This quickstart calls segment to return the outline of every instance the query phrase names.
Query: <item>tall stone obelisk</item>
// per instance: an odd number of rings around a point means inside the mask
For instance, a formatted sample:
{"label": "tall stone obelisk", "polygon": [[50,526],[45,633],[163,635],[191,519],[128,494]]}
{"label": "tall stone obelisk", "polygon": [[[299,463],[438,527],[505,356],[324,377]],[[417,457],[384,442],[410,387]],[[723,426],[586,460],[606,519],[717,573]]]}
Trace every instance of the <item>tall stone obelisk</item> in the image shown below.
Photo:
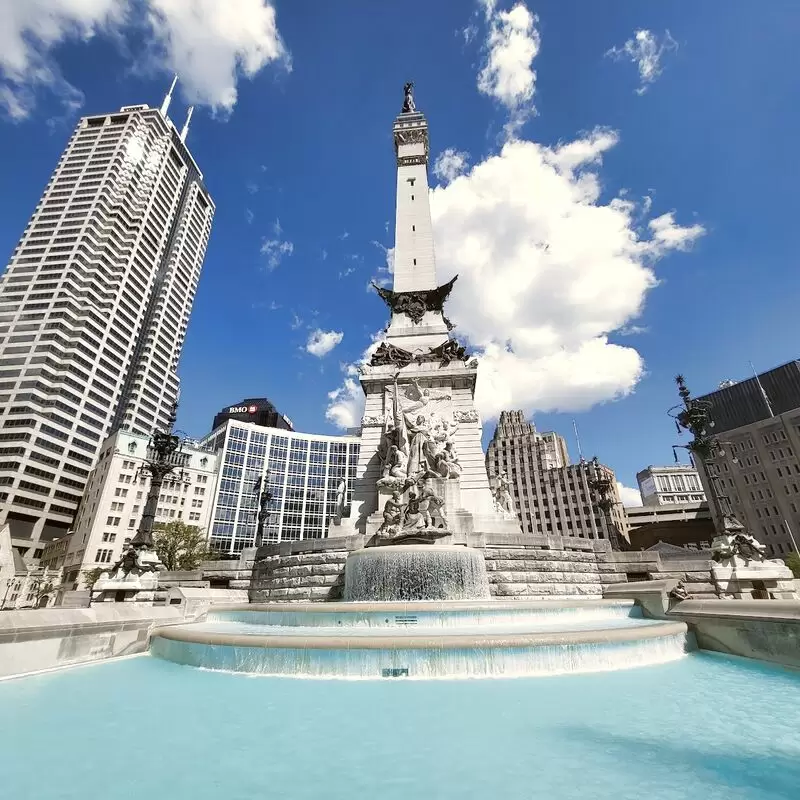
{"label": "tall stone obelisk", "polygon": [[[437,285],[427,169],[429,154],[428,126],[425,116],[415,109],[412,84],[406,84],[403,108],[393,125],[397,170],[396,214],[393,289],[375,288],[392,312],[386,338],[361,371],[360,380],[366,396],[359,463],[349,516],[330,528],[329,536],[364,533],[374,545],[380,541],[447,538],[451,543],[472,542],[472,534],[520,531],[516,517],[498,509],[489,486],[481,444],[481,424],[474,404],[477,364],[449,334],[453,327],[443,312],[443,305],[457,278],[441,286]],[[424,497],[436,494],[428,503]]]}

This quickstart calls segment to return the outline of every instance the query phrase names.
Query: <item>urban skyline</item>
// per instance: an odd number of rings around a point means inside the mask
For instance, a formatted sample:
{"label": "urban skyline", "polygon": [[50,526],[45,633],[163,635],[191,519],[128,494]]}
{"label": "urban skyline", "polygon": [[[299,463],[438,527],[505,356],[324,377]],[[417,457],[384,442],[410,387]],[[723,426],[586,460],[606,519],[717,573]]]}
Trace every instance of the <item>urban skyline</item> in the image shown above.
{"label": "urban skyline", "polygon": [[[347,64],[321,78],[312,67],[310,45],[296,32],[294,10],[278,4],[278,27],[283,43],[251,81],[232,73],[237,95],[228,104],[228,122],[212,119],[207,109],[223,107],[198,93],[196,76],[186,69],[174,96],[182,122],[186,102],[198,102],[190,140],[215,191],[224,197],[225,218],[215,232],[182,367],[184,390],[178,425],[198,438],[207,432],[208,413],[234,397],[264,392],[290,413],[299,431],[336,432],[323,418],[327,393],[340,385],[339,363],[356,364],[371,331],[380,329],[379,312],[365,306],[363,326],[351,327],[340,311],[373,275],[380,278],[383,255],[371,240],[390,246],[382,224],[391,217],[385,162],[386,142],[364,132],[392,112],[389,85],[398,86],[407,75],[407,59],[374,58],[379,81],[356,93],[346,88],[357,85]],[[648,463],[665,463],[674,437],[663,409],[670,404],[672,374],[683,369],[698,392],[712,390],[724,377],[744,378],[750,357],[761,370],[786,360],[785,316],[774,303],[775,334],[767,339],[754,333],[756,307],[723,299],[738,327],[734,333],[722,319],[721,351],[700,347],[676,354],[674,309],[681,307],[681,338],[704,342],[701,310],[686,305],[693,282],[713,279],[715,264],[732,264],[723,254],[732,237],[725,206],[705,195],[703,186],[714,185],[710,163],[686,162],[678,131],[665,140],[656,128],[660,112],[680,123],[686,75],[708,64],[692,46],[664,58],[663,72],[641,97],[631,91],[636,68],[606,59],[590,90],[567,81],[562,105],[555,104],[552,89],[569,59],[582,66],[644,25],[659,35],[666,26],[678,40],[692,44],[702,28],[698,16],[624,12],[598,18],[592,42],[574,42],[559,8],[545,3],[529,8],[540,16],[527,33],[540,35],[541,47],[529,64],[538,74],[529,99],[540,115],[521,123],[517,135],[528,151],[543,154],[558,141],[582,142],[575,132],[603,124],[618,132],[621,142],[597,141],[602,167],[581,166],[596,174],[613,196],[620,186],[653,205],[652,220],[673,209],[675,224],[707,228],[691,252],[661,263],[656,271],[661,284],[649,294],[644,317],[615,328],[611,341],[640,350],[648,368],[633,394],[616,403],[600,403],[588,411],[566,408],[560,415],[511,396],[505,408],[523,407],[541,428],[568,433],[575,416],[586,452],[601,453],[627,487],[635,486],[635,473]],[[454,24],[475,25],[474,54],[484,45],[489,24],[439,8],[429,21],[446,69],[441,78],[432,72],[426,43],[414,71],[420,104],[436,126],[430,159],[438,165],[432,207],[454,195],[457,182],[446,176],[462,171],[469,185],[478,179],[472,167],[504,165],[499,144],[485,142],[487,125],[500,132],[510,113],[498,96],[474,91],[479,67],[466,48],[444,43]],[[86,111],[101,111],[130,102],[157,104],[172,76],[166,70],[148,79],[124,74],[122,56],[105,63],[116,84],[86,69],[101,37],[86,46],[65,37],[64,47],[75,59],[63,65],[66,76],[84,91]],[[23,227],[30,177],[65,127],[47,128],[47,98],[40,98],[23,122],[1,125],[16,158],[9,175],[19,199],[6,204],[0,234],[9,252]],[[321,136],[300,111],[309,98],[326,119],[338,109],[347,108],[346,135],[335,144]],[[317,328],[324,334],[343,333],[341,342],[321,357],[306,350]],[[435,221],[439,262],[453,263],[448,246],[453,226]],[[762,264],[768,241],[773,275],[780,231],[765,227],[758,258]],[[372,199],[363,204],[340,169],[358,162],[357,192]],[[331,188],[309,193],[306,174],[329,175]],[[734,42],[708,44],[724,64],[736,51]],[[449,150],[471,154],[465,167],[438,159]],[[206,375],[210,364],[225,364],[224,378],[209,385]],[[746,338],[751,353],[733,355],[725,342]],[[538,191],[520,197],[546,206],[546,184],[540,181]],[[462,276],[452,298],[457,303],[471,268],[459,265]],[[708,92],[708,109],[725,109],[719,92]],[[736,241],[737,259],[755,261],[746,244]],[[393,14],[383,10],[374,21],[378,26],[394,26]],[[479,341],[462,311],[458,331]],[[615,102],[613,113],[593,102],[592,96]],[[298,138],[285,135],[284,120],[304,133]],[[310,346],[320,353],[333,339],[317,338]],[[752,67],[765,72],[770,62],[764,54]],[[639,167],[654,146],[662,156]],[[303,206],[304,234],[299,230],[298,196]],[[567,285],[583,285],[566,269]],[[285,71],[285,55],[291,54],[293,72]],[[781,295],[791,296],[791,274]],[[647,183],[632,178],[632,164]],[[263,357],[263,341],[269,341],[269,358]],[[695,140],[700,154],[709,142]],[[734,17],[745,6],[733,4]],[[780,187],[779,174],[769,176]],[[541,308],[541,296],[530,307]]]}

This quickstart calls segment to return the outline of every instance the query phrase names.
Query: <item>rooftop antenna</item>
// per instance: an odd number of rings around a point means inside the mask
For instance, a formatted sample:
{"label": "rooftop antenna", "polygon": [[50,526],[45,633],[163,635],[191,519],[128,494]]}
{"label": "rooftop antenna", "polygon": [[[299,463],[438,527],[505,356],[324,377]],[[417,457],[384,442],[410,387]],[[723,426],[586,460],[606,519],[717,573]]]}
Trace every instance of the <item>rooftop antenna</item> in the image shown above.
{"label": "rooftop antenna", "polygon": [[584,459],[579,436],[576,422],[574,417],[572,421],[575,436],[576,440],[580,463],[584,463]]}
{"label": "rooftop antenna", "polygon": [[183,127],[180,134],[180,139],[184,144],[188,135],[189,125],[193,114],[194,106],[190,106],[188,110],[187,117]]}
{"label": "rooftop antenna", "polygon": [[760,381],[759,375],[757,373],[752,361],[749,362],[749,363],[753,372],[755,379],[765,404],[768,412],[769,417],[774,417],[774,413],[769,399]]}
{"label": "rooftop antenna", "polygon": [[178,79],[178,75],[175,74],[172,81],[170,88],[166,94],[161,106],[161,113],[166,117],[170,103],[172,99],[172,95]]}

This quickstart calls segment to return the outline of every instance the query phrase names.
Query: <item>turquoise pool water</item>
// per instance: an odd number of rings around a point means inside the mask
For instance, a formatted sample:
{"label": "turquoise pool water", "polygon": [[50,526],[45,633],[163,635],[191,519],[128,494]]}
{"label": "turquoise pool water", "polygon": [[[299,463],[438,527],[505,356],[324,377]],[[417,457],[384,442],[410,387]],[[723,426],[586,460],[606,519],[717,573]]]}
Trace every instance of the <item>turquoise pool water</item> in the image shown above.
{"label": "turquoise pool water", "polygon": [[360,681],[296,680],[245,676],[193,669],[146,656],[0,683],[0,796],[17,800],[68,800],[140,798],[179,800],[251,800],[270,797],[303,800],[529,799],[560,800],[796,800],[800,795],[800,674],[758,664],[704,654],[694,654],[668,664],[613,672],[507,680],[415,681],[393,680]]}

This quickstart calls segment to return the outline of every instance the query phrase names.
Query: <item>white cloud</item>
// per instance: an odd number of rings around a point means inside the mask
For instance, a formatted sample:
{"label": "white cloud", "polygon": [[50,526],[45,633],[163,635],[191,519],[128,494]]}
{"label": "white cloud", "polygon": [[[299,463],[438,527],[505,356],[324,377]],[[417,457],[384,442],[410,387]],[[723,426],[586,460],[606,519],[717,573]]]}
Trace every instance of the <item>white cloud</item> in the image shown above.
{"label": "white cloud", "polygon": [[[681,225],[674,210],[651,218],[652,190],[640,204],[630,199],[624,190],[610,198],[604,194],[599,172],[605,154],[619,143],[617,132],[600,127],[571,141],[549,146],[522,139],[506,141],[500,152],[487,157],[451,182],[433,189],[430,194],[439,283],[459,274],[446,311],[479,359],[476,403],[485,421],[497,417],[502,409],[521,408],[527,412],[578,412],[631,393],[644,373],[644,361],[636,349],[611,342],[611,334],[634,332],[649,290],[657,286],[656,261],[676,251],[686,251],[706,232],[702,224]],[[347,366],[343,385],[329,395],[327,419],[343,428],[354,424],[361,399],[356,364]],[[502,30],[494,0],[482,0],[488,21]],[[519,91],[507,93],[510,100],[527,97],[524,81]],[[527,85],[532,98],[535,75]],[[381,271],[388,278],[389,265]]]}
{"label": "white cloud", "polygon": [[348,276],[355,272],[355,267],[349,267],[341,271],[339,271],[338,276],[340,279]]}
{"label": "white cloud", "polygon": [[310,333],[306,346],[306,351],[311,354],[320,358],[325,356],[341,342],[344,336],[343,332],[331,331],[324,331],[318,328]]}
{"label": "white cloud", "polygon": [[237,99],[237,82],[241,76],[252,78],[270,62],[279,62],[290,70],[290,60],[277,28],[275,10],[268,0],[191,0],[7,0],[3,0],[0,17],[0,106],[14,121],[26,118],[34,108],[37,91],[45,90],[55,95],[68,111],[82,106],[82,94],[64,79],[53,55],[56,48],[67,41],[87,41],[97,35],[144,37],[144,47],[157,69],[180,74],[183,94],[190,103],[209,106],[214,112],[231,113]]}
{"label": "white cloud", "polygon": [[463,173],[468,168],[469,153],[458,151],[454,148],[446,148],[436,159],[433,168],[434,175],[443,182],[448,183]]}
{"label": "white cloud", "polygon": [[672,211],[650,221],[643,236],[639,228],[640,213],[636,204],[619,196],[602,203],[598,170],[604,153],[617,144],[617,134],[600,128],[576,140],[550,147],[523,140],[507,142],[499,154],[491,156],[454,182],[431,190],[431,203],[440,283],[459,273],[447,313],[478,353],[481,365],[476,400],[485,419],[496,417],[500,410],[511,407],[534,411],[578,411],[631,392],[643,373],[643,362],[637,350],[611,343],[607,335],[626,326],[641,313],[647,291],[658,283],[652,265],[671,251],[688,249],[704,232],[703,225],[679,226]]}
{"label": "white cloud", "polygon": [[661,74],[663,70],[661,63],[665,54],[678,49],[678,44],[671,36],[667,29],[661,40],[650,30],[643,29],[635,31],[634,36],[626,41],[621,47],[612,47],[604,54],[616,60],[628,59],[637,66],[640,80],[640,84],[635,93],[642,95],[648,88]]}
{"label": "white cloud", "polygon": [[394,272],[394,248],[387,247],[375,239],[370,242],[383,253],[385,257],[385,264],[379,267],[376,274],[372,276],[366,287],[367,291],[373,291],[372,284],[373,282],[378,285],[383,287],[390,286],[392,282],[392,276]]}
{"label": "white cloud", "polygon": [[658,284],[654,269],[657,260],[676,250],[686,250],[706,232],[701,224],[680,226],[673,211],[642,224],[641,207],[622,196],[601,200],[600,168],[603,154],[619,142],[616,132],[598,129],[575,140],[550,147],[526,140],[511,141],[453,182],[430,191],[439,283],[460,274],[448,304],[448,315],[477,353],[480,365],[476,402],[484,420],[496,418],[502,409],[521,408],[528,412],[576,412],[631,393],[644,373],[644,361],[636,349],[610,342],[610,334],[627,331],[642,311],[647,292]]}
{"label": "white cloud", "polygon": [[643,505],[640,492],[638,488],[629,487],[624,485],[618,481],[617,486],[618,493],[624,507],[642,506]]}
{"label": "white cloud", "polygon": [[344,231],[343,233],[338,236],[339,240],[343,241],[347,239],[350,235],[348,231]]}
{"label": "white cloud", "polygon": [[293,312],[292,316],[292,320],[289,327],[293,330],[299,329],[303,324],[303,320],[297,313]]}
{"label": "white cloud", "polygon": [[462,37],[465,45],[469,45],[476,37],[478,33],[478,27],[471,23],[461,29],[455,32]]}
{"label": "white cloud", "polygon": [[261,254],[265,256],[269,270],[273,270],[279,266],[284,257],[292,255],[294,247],[292,242],[275,239],[264,239],[260,249]]}
{"label": "white cloud", "polygon": [[328,257],[328,254],[327,250],[323,248],[321,252],[321,260],[325,261]]}
{"label": "white cloud", "polygon": [[344,380],[340,387],[328,393],[328,406],[326,412],[326,419],[340,429],[346,429],[356,427],[360,424],[364,409],[365,399],[363,391],[358,380],[359,368],[368,362],[373,354],[385,337],[382,332],[373,336],[372,340],[357,363],[343,364],[341,368],[344,374]]}
{"label": "white cloud", "polygon": [[245,215],[246,221],[248,225],[253,223],[254,218],[254,213],[251,209],[247,208],[245,210]]}
{"label": "white cloud", "polygon": [[496,0],[483,0],[486,22],[488,29],[485,45],[486,56],[483,66],[478,75],[478,88],[480,92],[496,99],[511,112],[511,120],[507,128],[512,133],[528,114],[534,113],[533,97],[535,92],[536,76],[532,64],[540,49],[540,37],[536,27],[538,18],[530,12],[523,2],[518,2],[510,11],[496,11]]}

